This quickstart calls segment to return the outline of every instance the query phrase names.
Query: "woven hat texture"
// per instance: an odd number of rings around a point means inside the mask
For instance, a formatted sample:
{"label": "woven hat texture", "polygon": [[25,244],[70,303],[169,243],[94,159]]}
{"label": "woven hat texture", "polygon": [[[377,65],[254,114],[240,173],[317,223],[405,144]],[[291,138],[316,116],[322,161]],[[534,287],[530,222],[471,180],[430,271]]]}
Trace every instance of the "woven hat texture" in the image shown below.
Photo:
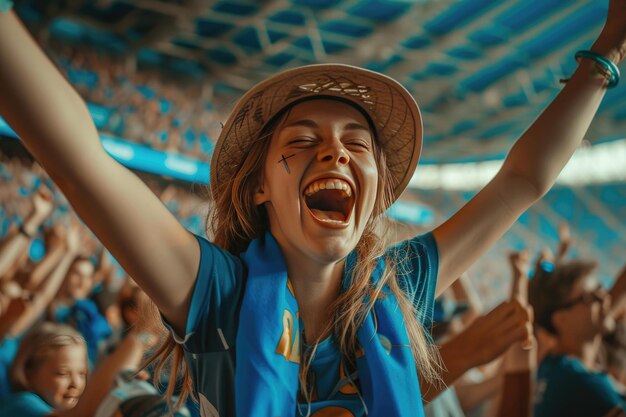
{"label": "woven hat texture", "polygon": [[216,145],[211,164],[211,187],[214,197],[219,185],[232,178],[243,160],[251,142],[256,139],[263,128],[276,114],[294,102],[316,97],[337,97],[351,102],[368,114],[374,124],[379,145],[383,148],[392,178],[395,198],[399,197],[413,175],[420,155],[423,131],[420,112],[414,99],[400,83],[382,74],[356,67],[342,64],[318,64],[296,68],[279,73],[257,84],[238,101],[224,126]]}

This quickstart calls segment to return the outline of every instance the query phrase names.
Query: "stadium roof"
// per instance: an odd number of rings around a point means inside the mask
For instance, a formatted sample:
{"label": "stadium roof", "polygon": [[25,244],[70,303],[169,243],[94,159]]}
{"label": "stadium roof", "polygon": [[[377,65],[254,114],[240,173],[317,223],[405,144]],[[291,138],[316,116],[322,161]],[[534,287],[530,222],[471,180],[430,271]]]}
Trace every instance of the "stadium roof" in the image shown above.
{"label": "stadium roof", "polygon": [[[258,81],[278,71],[299,65],[321,62],[338,62],[352,64],[383,72],[401,81],[415,96],[424,112],[425,137],[423,158],[425,162],[447,163],[501,158],[520,134],[560,89],[559,79],[569,76],[575,68],[574,51],[589,47],[602,26],[609,0],[463,0],[459,1],[441,0],[231,0],[207,1],[115,0],[51,2],[16,1],[19,13],[57,38],[72,41],[78,40],[136,58],[141,65],[153,65],[204,78],[222,91],[238,95]],[[626,81],[608,93],[587,138],[593,143],[626,137]]]}

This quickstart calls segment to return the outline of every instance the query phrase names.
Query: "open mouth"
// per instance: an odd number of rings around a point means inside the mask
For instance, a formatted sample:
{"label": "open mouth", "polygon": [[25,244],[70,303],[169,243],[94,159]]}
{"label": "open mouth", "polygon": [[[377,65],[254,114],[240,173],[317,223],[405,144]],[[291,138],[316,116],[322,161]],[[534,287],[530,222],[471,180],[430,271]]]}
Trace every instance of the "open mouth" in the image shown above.
{"label": "open mouth", "polygon": [[321,222],[340,224],[346,223],[350,217],[354,204],[354,193],[350,184],[344,180],[335,178],[328,178],[314,181],[304,190],[304,199],[307,206],[314,217]]}
{"label": "open mouth", "polygon": [[64,401],[68,403],[74,403],[78,401],[78,397],[76,396],[63,396]]}

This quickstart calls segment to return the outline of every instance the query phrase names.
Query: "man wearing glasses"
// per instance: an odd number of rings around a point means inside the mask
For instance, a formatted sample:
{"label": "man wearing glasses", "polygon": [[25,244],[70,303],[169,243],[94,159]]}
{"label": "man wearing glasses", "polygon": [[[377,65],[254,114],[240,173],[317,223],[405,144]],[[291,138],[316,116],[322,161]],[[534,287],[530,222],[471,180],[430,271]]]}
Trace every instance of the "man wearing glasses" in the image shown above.
{"label": "man wearing glasses", "polygon": [[550,333],[554,339],[554,345],[540,363],[537,378],[534,413],[535,417],[559,416],[604,417],[625,416],[626,404],[613,388],[606,373],[599,371],[597,364],[598,353],[602,343],[602,336],[605,332],[610,302],[608,294],[599,284],[593,273],[596,266],[594,262],[578,261],[540,267],[531,281],[529,289],[529,300],[535,311],[535,324]]}

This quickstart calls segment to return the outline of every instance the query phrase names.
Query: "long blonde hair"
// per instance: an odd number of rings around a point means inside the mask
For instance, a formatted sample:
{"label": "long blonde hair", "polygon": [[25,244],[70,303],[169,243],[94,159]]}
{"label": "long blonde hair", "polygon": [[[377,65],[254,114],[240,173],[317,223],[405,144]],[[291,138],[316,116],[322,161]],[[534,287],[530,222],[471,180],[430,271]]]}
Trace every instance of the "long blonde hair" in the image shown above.
{"label": "long blonde hair", "polygon": [[[383,239],[375,231],[385,219],[384,211],[393,201],[393,188],[383,152],[374,139],[373,149],[379,173],[378,187],[373,212],[356,247],[357,261],[349,288],[336,299],[332,306],[334,320],[326,325],[326,330],[322,334],[332,331],[336,339],[341,356],[349,367],[355,368],[355,359],[360,348],[357,339],[357,332],[386,285],[396,297],[403,316],[413,355],[421,378],[429,382],[438,382],[441,368],[438,350],[427,339],[424,328],[417,319],[419,306],[415,306],[401,287],[397,279],[396,269],[392,256],[385,261],[385,270],[375,286],[370,278],[379,258],[385,254],[386,247]],[[207,219],[207,230],[216,245],[234,254],[239,254],[245,251],[251,241],[264,235],[269,226],[265,208],[254,203],[254,193],[262,176],[270,141],[277,126],[288,114],[290,107],[274,117],[255,140],[251,143],[244,159],[233,178],[218,184],[214,197],[214,206]],[[172,394],[178,375],[182,376],[183,383],[178,404],[191,392],[191,380],[185,364],[182,349],[169,334],[167,340],[150,360],[159,362],[155,373],[160,373],[163,363],[171,356],[171,370],[167,394]],[[307,402],[311,402],[311,392],[306,383],[313,354],[302,360],[300,371],[300,384],[301,394]]]}

